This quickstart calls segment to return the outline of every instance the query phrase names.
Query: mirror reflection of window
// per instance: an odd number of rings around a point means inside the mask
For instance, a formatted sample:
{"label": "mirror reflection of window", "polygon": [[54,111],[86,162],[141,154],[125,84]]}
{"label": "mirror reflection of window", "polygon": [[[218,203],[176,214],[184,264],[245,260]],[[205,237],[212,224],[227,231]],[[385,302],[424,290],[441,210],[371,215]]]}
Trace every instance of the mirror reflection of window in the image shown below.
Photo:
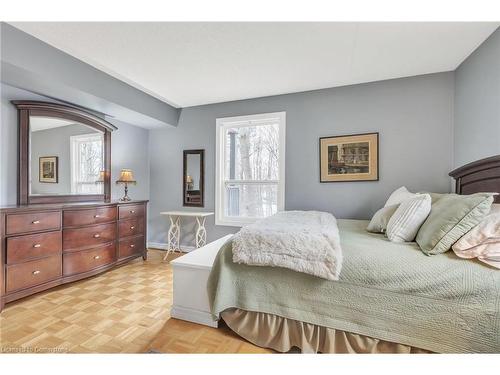
{"label": "mirror reflection of window", "polygon": [[97,133],[93,134],[70,136],[71,158],[71,194],[98,194],[102,193],[102,186],[99,182],[101,178],[101,172],[103,168],[103,135]]}
{"label": "mirror reflection of window", "polygon": [[200,170],[200,154],[187,154],[187,176],[186,178],[187,190],[199,190]]}

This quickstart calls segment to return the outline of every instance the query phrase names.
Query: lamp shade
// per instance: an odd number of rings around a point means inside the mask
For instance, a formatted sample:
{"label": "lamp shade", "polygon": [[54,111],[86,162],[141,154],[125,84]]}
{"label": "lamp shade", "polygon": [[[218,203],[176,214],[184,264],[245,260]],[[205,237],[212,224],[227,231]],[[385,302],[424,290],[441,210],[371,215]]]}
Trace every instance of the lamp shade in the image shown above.
{"label": "lamp shade", "polygon": [[133,173],[131,169],[122,169],[120,173],[120,176],[116,183],[136,183],[136,182],[134,178]]}
{"label": "lamp shade", "polygon": [[99,176],[97,180],[96,179],[96,183],[104,183],[105,178],[106,174],[106,171],[102,170],[99,172]]}
{"label": "lamp shade", "polygon": [[191,176],[189,175],[187,175],[186,178],[186,183],[193,183],[193,180]]}

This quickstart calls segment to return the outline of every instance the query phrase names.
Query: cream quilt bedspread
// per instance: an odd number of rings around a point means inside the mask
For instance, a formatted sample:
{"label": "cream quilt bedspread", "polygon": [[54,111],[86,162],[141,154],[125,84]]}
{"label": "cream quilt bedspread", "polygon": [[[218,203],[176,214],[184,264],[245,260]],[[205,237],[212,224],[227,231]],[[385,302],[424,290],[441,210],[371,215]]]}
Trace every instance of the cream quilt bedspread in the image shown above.
{"label": "cream quilt bedspread", "polygon": [[366,232],[367,221],[338,220],[342,248],[344,258],[342,272],[338,281],[331,281],[282,268],[270,267],[259,267],[237,264],[232,261],[232,245],[230,241],[222,247],[215,261],[208,283],[208,292],[214,318],[228,308],[239,308],[244,310],[268,313],[291,319],[359,334],[443,353],[484,352],[500,352],[500,271],[474,260],[459,259],[451,252],[431,257],[424,255],[415,243],[391,243],[381,235]]}

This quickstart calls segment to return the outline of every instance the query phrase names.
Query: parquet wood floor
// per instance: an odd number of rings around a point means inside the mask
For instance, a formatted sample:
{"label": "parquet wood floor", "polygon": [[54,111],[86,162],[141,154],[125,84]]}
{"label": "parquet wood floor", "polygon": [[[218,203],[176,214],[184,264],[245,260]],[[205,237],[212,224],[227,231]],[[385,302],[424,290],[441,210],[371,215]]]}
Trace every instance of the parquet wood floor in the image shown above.
{"label": "parquet wood floor", "polygon": [[[0,353],[35,353],[40,352],[63,353],[146,353],[151,351],[163,353],[263,353],[271,351],[253,345],[240,338],[226,327],[217,329],[170,318],[169,314],[172,301],[172,273],[171,266],[162,260],[163,252],[150,249],[148,261],[144,262],[140,259],[101,275],[47,291],[7,305],[0,315]],[[170,260],[180,255],[171,253]]]}

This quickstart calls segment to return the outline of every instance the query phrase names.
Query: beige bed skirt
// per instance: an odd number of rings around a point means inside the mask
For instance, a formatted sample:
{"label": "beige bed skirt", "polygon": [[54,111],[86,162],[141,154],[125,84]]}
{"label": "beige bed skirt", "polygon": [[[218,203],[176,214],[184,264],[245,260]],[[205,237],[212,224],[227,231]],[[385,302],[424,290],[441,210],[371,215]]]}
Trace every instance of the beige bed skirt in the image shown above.
{"label": "beige bed skirt", "polygon": [[276,315],[242,310],[237,308],[224,311],[221,316],[231,330],[257,346],[270,348],[280,352],[288,352],[294,347],[298,348],[304,353],[401,353],[405,354],[414,353],[431,353],[426,350],[392,342],[385,341],[357,334],[329,328],[285,318]]}

